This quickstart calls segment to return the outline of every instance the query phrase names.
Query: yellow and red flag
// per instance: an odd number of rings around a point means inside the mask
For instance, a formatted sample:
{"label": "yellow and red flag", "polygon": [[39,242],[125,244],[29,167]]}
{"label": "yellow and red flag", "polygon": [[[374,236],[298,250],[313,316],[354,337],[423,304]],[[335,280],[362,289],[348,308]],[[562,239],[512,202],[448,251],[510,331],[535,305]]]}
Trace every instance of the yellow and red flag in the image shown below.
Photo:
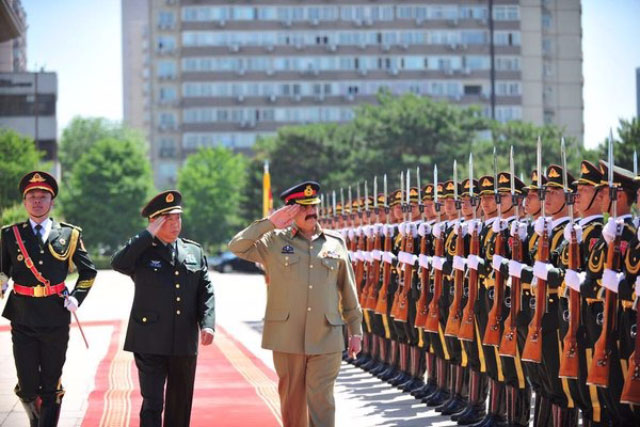
{"label": "yellow and red flag", "polygon": [[273,209],[273,201],[271,189],[271,183],[269,169],[269,164],[268,160],[264,162],[263,185],[263,217],[267,217]]}

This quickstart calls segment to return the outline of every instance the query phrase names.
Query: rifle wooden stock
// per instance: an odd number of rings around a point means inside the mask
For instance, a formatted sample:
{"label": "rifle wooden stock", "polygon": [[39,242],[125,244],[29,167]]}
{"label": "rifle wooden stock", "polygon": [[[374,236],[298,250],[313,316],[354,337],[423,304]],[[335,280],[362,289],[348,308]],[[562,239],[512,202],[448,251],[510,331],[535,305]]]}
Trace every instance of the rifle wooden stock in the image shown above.
{"label": "rifle wooden stock", "polygon": [[[640,332],[640,315],[636,311],[636,335],[634,352],[630,360],[628,373],[624,385],[621,396],[621,403],[625,404],[640,405]],[[640,298],[640,296],[636,296],[636,298]]]}
{"label": "rifle wooden stock", "polygon": [[[577,340],[577,332],[580,320],[580,293],[570,288],[569,293],[569,325],[568,330],[563,340],[563,349],[560,360],[559,373],[559,377],[577,379],[579,371]],[[568,265],[570,269],[577,271],[578,267],[579,253],[579,247],[575,233],[576,232],[572,232],[571,238],[568,249],[569,253]]]}
{"label": "rifle wooden stock", "polygon": [[[616,344],[611,342],[611,332],[616,331],[617,303],[617,294],[607,289],[606,292],[604,310],[604,319],[601,333],[594,347],[594,352],[592,361],[587,378],[587,384],[607,388],[609,381],[609,374],[611,362],[611,347]],[[615,240],[609,245],[607,255],[606,268],[616,271],[620,269],[620,237],[616,236]]]}
{"label": "rifle wooden stock", "polygon": [[[462,316],[462,299],[464,282],[464,271],[462,270],[455,269],[454,274],[454,298],[450,307],[449,313],[444,332],[445,336],[457,337],[459,332]],[[460,232],[456,238],[456,249],[455,253],[457,256],[464,257],[464,238]]]}
{"label": "rifle wooden stock", "polygon": [[[396,317],[398,308],[399,300],[400,300],[399,296],[402,290],[403,280],[404,280],[404,276],[400,274],[401,268],[400,266],[405,264],[398,263],[397,269],[398,273],[398,285],[395,291],[392,306],[390,313],[391,317]],[[405,233],[402,237],[400,248],[399,252],[404,252],[407,244],[407,237]]]}
{"label": "rifle wooden stock", "polygon": [[[499,355],[506,357],[511,357],[515,358],[517,354],[517,317],[520,311],[520,307],[522,290],[520,278],[511,276],[511,305],[509,314],[505,322],[505,328],[499,348]],[[518,262],[522,262],[523,258],[523,253],[522,242],[517,234],[512,241],[512,259]]]}
{"label": "rifle wooden stock", "polygon": [[[378,292],[378,296],[375,308],[375,312],[381,315],[386,315],[388,308],[388,296],[389,288],[388,290],[391,275],[391,271],[392,265],[384,261],[383,266],[383,276],[381,288]],[[385,235],[384,250],[386,252],[391,252],[393,236],[391,235]]]}
{"label": "rifle wooden stock", "polygon": [[[365,276],[364,281],[364,285],[361,293],[359,296],[359,301],[362,308],[366,308],[365,306],[370,290],[372,286],[373,276],[373,269],[371,264],[366,263],[366,259],[364,265]],[[370,254],[373,248],[373,238],[366,237],[366,251]]]}
{"label": "rifle wooden stock", "polygon": [[[424,328],[426,323],[428,311],[430,284],[430,270],[421,266],[419,276],[421,290],[420,297],[416,303],[416,318],[414,323],[415,327]],[[428,236],[422,236],[420,244],[420,255],[428,255]]]}
{"label": "rifle wooden stock", "polygon": [[[478,272],[474,269],[468,269],[469,273],[468,285],[469,289],[467,303],[464,309],[458,336],[462,341],[473,341],[475,336],[475,325],[476,321],[474,309],[478,294]],[[472,234],[470,248],[470,255],[478,255],[479,251],[479,237],[476,229]]]}
{"label": "rifle wooden stock", "polygon": [[[429,332],[437,333],[439,329],[440,314],[439,303],[440,297],[441,299],[443,279],[443,274],[442,270],[435,269],[434,276],[434,291],[432,299],[429,305],[427,319],[425,323],[425,329]],[[443,257],[444,253],[444,242],[442,236],[436,239],[435,246],[435,256]]]}
{"label": "rifle wooden stock", "polygon": [[[498,347],[501,339],[502,313],[502,307],[504,299],[504,277],[501,271],[494,269],[494,299],[492,307],[488,315],[488,321],[483,339],[483,345]],[[496,237],[496,244],[494,254],[505,255],[504,244],[504,239],[503,232],[499,232]]]}
{"label": "rifle wooden stock", "polygon": [[[378,286],[380,282],[381,261],[375,258],[371,267],[371,272],[370,276],[371,280],[368,292],[363,307],[370,310],[375,310],[378,294],[379,289]],[[374,239],[373,248],[377,251],[382,251],[382,245],[380,233],[377,233]]]}
{"label": "rifle wooden stock", "polygon": [[[355,270],[355,277],[358,293],[359,301],[362,298],[363,290],[365,286],[364,279],[364,260],[357,260]],[[357,236],[357,246],[356,250],[363,251],[365,248],[365,241],[366,237],[363,231],[360,235],[361,236]]]}
{"label": "rifle wooden stock", "polygon": [[[395,316],[396,320],[403,322],[407,322],[408,318],[409,298],[409,292],[411,291],[413,276],[414,264],[404,264],[404,269],[403,286],[397,298],[398,302]],[[406,239],[405,251],[408,253],[413,254],[414,250],[414,238],[410,233]]]}
{"label": "rifle wooden stock", "polygon": [[[522,360],[535,363],[542,363],[542,319],[546,311],[547,295],[547,286],[546,281],[537,279],[536,295],[535,298],[536,304],[533,316],[528,327],[528,333],[522,355]],[[549,237],[545,226],[542,237],[539,240],[539,244],[537,256],[537,260],[543,262],[547,262],[549,257]]]}

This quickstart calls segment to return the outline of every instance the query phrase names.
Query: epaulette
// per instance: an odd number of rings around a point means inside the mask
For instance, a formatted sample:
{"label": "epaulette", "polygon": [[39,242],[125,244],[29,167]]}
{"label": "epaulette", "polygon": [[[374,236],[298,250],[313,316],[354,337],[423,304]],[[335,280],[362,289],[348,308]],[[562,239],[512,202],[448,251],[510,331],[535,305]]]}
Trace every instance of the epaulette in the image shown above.
{"label": "epaulette", "polygon": [[68,223],[64,222],[60,222],[58,223],[62,226],[65,226],[71,228],[76,229],[80,232],[82,232],[82,228],[78,226]]}
{"label": "epaulette", "polygon": [[333,230],[322,229],[324,230],[322,230],[324,234],[338,239],[343,242],[345,242],[345,241],[341,233]]}
{"label": "epaulette", "polygon": [[183,242],[188,243],[195,245],[199,247],[201,247],[201,244],[197,242],[186,238],[182,238]]}
{"label": "epaulette", "polygon": [[1,227],[1,229],[3,232],[7,232],[15,225],[19,226],[19,227],[27,223],[25,222],[27,221],[21,221],[23,222],[19,222],[11,224],[6,225]]}

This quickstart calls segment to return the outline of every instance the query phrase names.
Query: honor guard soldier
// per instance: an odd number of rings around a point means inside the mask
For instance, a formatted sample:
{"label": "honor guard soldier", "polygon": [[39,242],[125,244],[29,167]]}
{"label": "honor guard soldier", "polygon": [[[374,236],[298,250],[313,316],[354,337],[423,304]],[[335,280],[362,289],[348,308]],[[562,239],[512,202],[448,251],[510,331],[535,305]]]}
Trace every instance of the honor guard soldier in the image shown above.
{"label": "honor guard soldier", "polygon": [[[31,426],[49,427],[57,425],[64,391],[60,382],[67,348],[71,315],[84,300],[92,286],[97,272],[82,242],[81,229],[72,225],[55,221],[49,216],[58,192],[58,186],[54,177],[43,171],[34,171],[25,175],[18,185],[29,220],[3,227],[1,234],[1,254],[0,258],[2,293],[7,289],[9,279],[13,279],[13,287],[2,315],[11,321],[12,342],[18,381],[15,391],[26,411]],[[78,269],[78,279],[72,292],[68,291],[64,280],[74,264]]]}
{"label": "honor guard soldier", "polygon": [[333,389],[341,364],[341,353],[344,348],[342,326],[347,323],[350,337],[349,344],[349,355],[360,352],[362,336],[362,314],[357,298],[354,274],[342,234],[320,228],[317,222],[317,211],[319,184],[308,180],[287,190],[279,196],[286,204],[266,218],[257,221],[237,234],[229,243],[229,249],[239,257],[264,264],[270,279],[267,291],[267,302],[262,347],[273,350],[274,366],[278,375],[282,417],[285,426],[303,427],[309,424],[316,426],[333,426],[335,422],[335,405]]}
{"label": "honor guard soldier", "polygon": [[[191,409],[199,339],[203,345],[210,345],[214,339],[215,321],[215,304],[214,289],[209,277],[205,253],[201,246],[195,242],[179,237],[182,225],[181,193],[173,190],[157,194],[140,212],[149,221],[148,228],[130,239],[125,246],[113,255],[111,263],[115,270],[131,277],[134,282],[135,292],[123,350],[133,352],[138,372],[143,403],[140,412],[140,427],[154,427],[167,426],[186,427],[190,424]],[[161,419],[164,406],[164,425]]]}

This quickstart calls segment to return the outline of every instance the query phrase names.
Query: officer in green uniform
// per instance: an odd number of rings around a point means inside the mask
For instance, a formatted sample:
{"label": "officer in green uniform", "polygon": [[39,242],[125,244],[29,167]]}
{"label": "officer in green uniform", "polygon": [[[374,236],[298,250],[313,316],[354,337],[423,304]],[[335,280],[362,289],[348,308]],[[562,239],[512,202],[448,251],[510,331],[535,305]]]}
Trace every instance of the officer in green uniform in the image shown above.
{"label": "officer in green uniform", "polygon": [[[154,197],[142,210],[142,216],[148,218],[149,224],[146,229],[130,239],[125,246],[114,254],[111,263],[115,270],[131,277],[135,285],[135,292],[124,346],[124,350],[134,352],[143,401],[140,413],[140,423],[142,427],[160,427],[162,423],[162,410],[165,405],[164,426],[189,426],[199,338],[203,346],[211,344],[214,338],[215,322],[215,304],[214,289],[208,274],[208,268],[204,251],[198,243],[179,237],[181,229],[181,193],[173,190],[163,192]],[[165,381],[167,384],[165,402]]]}
{"label": "officer in green uniform", "polygon": [[[34,171],[25,175],[18,185],[29,220],[3,227],[1,235],[0,281],[3,295],[7,288],[9,278],[13,279],[13,287],[2,315],[11,321],[12,342],[18,381],[15,391],[24,407],[32,426],[56,426],[59,418],[61,403],[64,392],[60,382],[69,336],[70,312],[75,311],[87,295],[92,286],[97,272],[82,242],[81,229],[72,225],[55,221],[49,217],[59,187],[54,177],[43,171]],[[72,292],[68,292],[64,281],[73,264],[77,267],[78,279]]]}
{"label": "officer in green uniform", "polygon": [[274,365],[279,378],[279,393],[284,426],[303,427],[307,425],[330,426],[335,425],[335,403],[332,390],[341,365],[341,353],[344,348],[342,325],[348,325],[350,355],[360,352],[362,336],[362,312],[357,298],[354,274],[342,234],[320,228],[317,222],[317,211],[319,183],[306,181],[283,192],[280,197],[287,205],[265,218],[257,221],[238,233],[229,243],[230,250],[243,259],[263,263],[269,279],[262,346],[273,351]]}

